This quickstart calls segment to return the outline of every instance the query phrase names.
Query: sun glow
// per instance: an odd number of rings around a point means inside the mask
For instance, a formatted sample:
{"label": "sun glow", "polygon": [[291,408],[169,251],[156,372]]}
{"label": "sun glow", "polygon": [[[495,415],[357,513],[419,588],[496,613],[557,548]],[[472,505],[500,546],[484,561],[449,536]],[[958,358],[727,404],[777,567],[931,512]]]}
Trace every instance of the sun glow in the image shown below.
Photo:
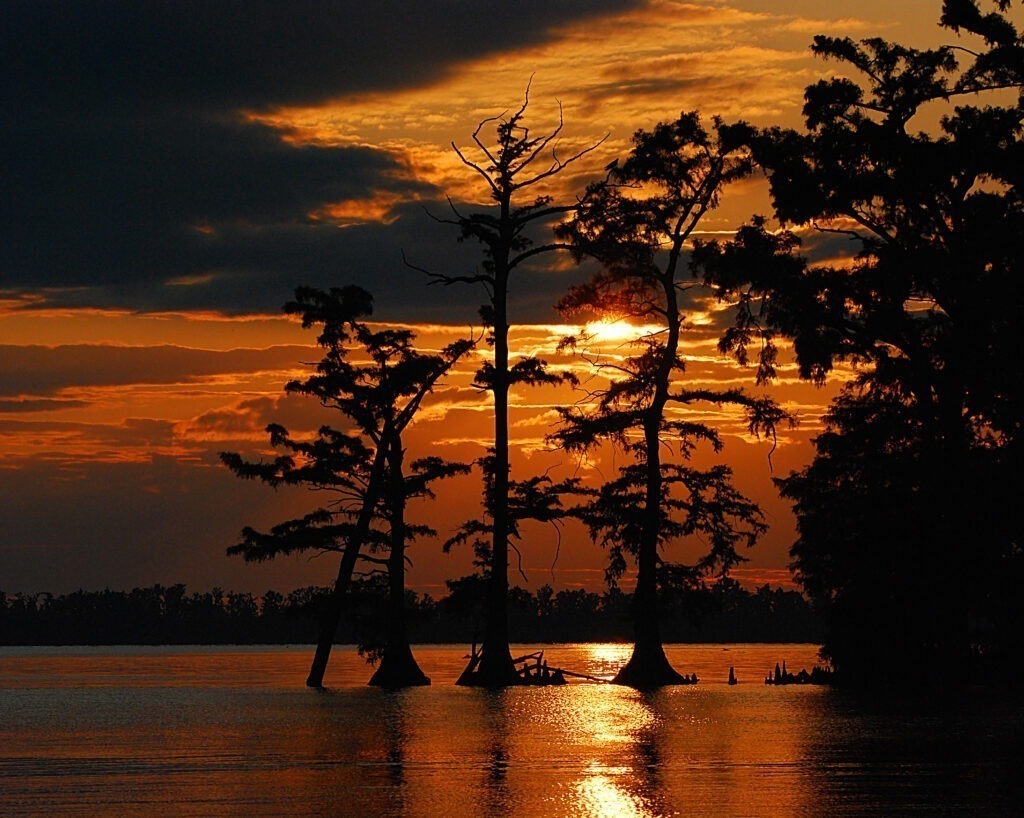
{"label": "sun glow", "polygon": [[585,332],[596,340],[601,342],[622,341],[638,337],[643,332],[643,328],[630,324],[627,320],[619,319],[617,320],[604,320],[587,323],[585,327]]}

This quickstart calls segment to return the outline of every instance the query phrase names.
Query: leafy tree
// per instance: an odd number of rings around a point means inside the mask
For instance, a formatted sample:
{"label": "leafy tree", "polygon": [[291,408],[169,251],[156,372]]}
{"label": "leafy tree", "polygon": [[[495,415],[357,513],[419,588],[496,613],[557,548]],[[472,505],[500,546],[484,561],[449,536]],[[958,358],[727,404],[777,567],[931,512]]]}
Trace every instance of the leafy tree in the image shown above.
{"label": "leafy tree", "polygon": [[[595,538],[610,551],[607,579],[614,584],[624,573],[629,555],[637,561],[637,584],[633,602],[635,647],[630,660],[615,678],[618,683],[641,687],[683,682],[683,678],[670,666],[661,644],[659,591],[700,583],[711,574],[723,575],[740,560],[739,544],[752,545],[765,528],[759,509],[732,487],[730,470],[722,464],[705,469],[692,465],[690,457],[701,442],[718,451],[723,445],[719,433],[706,423],[689,419],[694,408],[732,404],[746,408],[752,431],[771,431],[782,415],[772,403],[735,390],[690,389],[681,379],[686,365],[678,346],[685,324],[681,297],[698,283],[684,279],[686,245],[704,215],[716,205],[723,186],[750,173],[750,161],[737,148],[732,129],[716,120],[709,132],[693,112],[648,131],[638,131],[626,161],[610,166],[608,184],[593,185],[575,217],[558,229],[561,236],[573,244],[576,254],[597,257],[604,268],[587,283],[573,288],[559,305],[566,315],[582,312],[631,319],[656,328],[634,342],[639,353],[616,364],[601,365],[612,382],[597,394],[595,406],[562,408],[563,428],[552,437],[568,451],[583,451],[609,440],[633,458],[579,513]],[[669,544],[685,538],[705,540],[710,549],[692,564],[671,563],[660,554]],[[680,462],[670,462],[662,455],[667,444],[677,450]]]}
{"label": "leafy tree", "polygon": [[1020,185],[1024,160],[1024,105],[987,92],[1024,89],[1024,44],[999,1],[987,15],[971,0],[944,3],[943,25],[983,39],[974,50],[958,45],[923,51],[878,39],[814,38],[815,53],[848,66],[855,78],[824,79],[806,90],[806,131],[775,129],[747,134],[754,156],[767,174],[777,217],[786,224],[811,225],[821,235],[848,238],[857,253],[849,264],[815,263],[800,255],[795,234],[770,232],[762,219],[741,230],[732,243],[699,247],[696,255],[715,281],[742,300],[737,323],[722,345],[745,359],[749,343],[761,344],[761,377],[773,376],[775,335],[791,337],[802,376],[820,383],[838,361],[851,362],[858,373],[829,411],[813,464],[780,483],[798,513],[799,537],[792,552],[799,577],[829,620],[826,648],[841,675],[855,681],[924,676],[961,679],[978,636],[968,629],[972,615],[986,620],[996,630],[989,651],[1020,641],[1021,609],[1008,582],[1022,575],[1022,555],[1008,487],[1020,478],[1022,377],[1017,326],[1023,299],[1019,234],[1024,227]]}
{"label": "leafy tree", "polygon": [[[478,557],[486,564],[489,588],[485,630],[479,663],[461,677],[460,684],[494,687],[519,683],[510,652],[507,607],[510,539],[516,535],[516,516],[511,509],[512,499],[534,491],[527,483],[510,483],[508,402],[510,389],[518,384],[535,385],[560,383],[568,377],[549,372],[543,359],[524,356],[511,363],[508,340],[510,284],[514,276],[539,255],[569,248],[557,241],[535,244],[530,232],[574,210],[576,204],[556,204],[550,195],[533,195],[534,188],[547,182],[596,148],[596,144],[561,159],[555,150],[564,124],[542,136],[532,136],[524,122],[529,100],[529,88],[523,105],[513,113],[482,120],[471,137],[481,158],[475,161],[452,142],[452,147],[462,162],[483,180],[494,206],[483,212],[463,213],[452,204],[452,217],[436,220],[459,228],[461,240],[477,240],[483,247],[482,272],[470,275],[451,275],[426,272],[434,283],[482,285],[488,296],[480,311],[485,324],[490,327],[489,342],[494,350],[493,362],[487,362],[478,370],[475,386],[493,394],[495,418],[494,446],[482,461],[485,483],[484,519],[467,525],[455,540],[475,542]],[[484,127],[495,126],[495,143],[487,144],[480,135]]]}
{"label": "leafy tree", "polygon": [[[455,342],[437,355],[422,354],[414,348],[414,334],[407,330],[373,329],[362,320],[372,312],[372,296],[360,288],[351,286],[327,292],[301,287],[284,312],[301,316],[304,327],[321,326],[318,343],[325,351],[314,375],[287,384],[286,391],[311,396],[343,416],[347,432],[323,426],[311,441],[296,440],[279,424],[268,426],[271,445],[285,453],[271,461],[251,462],[234,453],[221,453],[222,461],[240,477],[260,480],[272,486],[301,485],[331,496],[331,501],[300,518],[280,523],[265,533],[246,527],[241,542],[227,550],[252,562],[309,550],[342,553],[338,576],[322,612],[320,634],[307,685],[320,688],[347,591],[358,562],[390,569],[393,603],[389,609],[388,641],[374,682],[387,685],[428,683],[414,661],[405,635],[403,617],[405,542],[410,535],[428,532],[405,524],[404,510],[407,497],[428,493],[428,482],[464,468],[431,458],[414,463],[412,476],[403,473],[402,434],[433,387],[474,344],[470,341]],[[357,344],[367,360],[353,361],[352,352]],[[383,548],[391,551],[387,559],[374,554]],[[390,536],[380,529],[382,522],[390,525]]]}

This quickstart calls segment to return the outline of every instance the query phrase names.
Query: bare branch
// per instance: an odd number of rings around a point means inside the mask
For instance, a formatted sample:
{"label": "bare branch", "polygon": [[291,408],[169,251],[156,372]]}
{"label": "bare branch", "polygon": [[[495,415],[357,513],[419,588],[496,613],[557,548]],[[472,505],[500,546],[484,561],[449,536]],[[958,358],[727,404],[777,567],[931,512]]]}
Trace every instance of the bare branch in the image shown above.
{"label": "bare branch", "polygon": [[564,127],[563,107],[560,101],[558,102],[559,114],[559,124],[552,132],[538,142],[537,146],[534,149],[527,157],[514,168],[515,173],[521,171],[536,159],[547,147],[551,142],[557,138]]}
{"label": "bare branch", "polygon": [[565,160],[559,160],[556,156],[554,164],[546,170],[529,179],[516,184],[517,189],[525,188],[533,185],[560,172],[570,165],[594,151],[611,136],[607,134],[597,142],[571,156]]}
{"label": "bare branch", "polygon": [[562,541],[562,536],[561,527],[555,523],[557,521],[551,521],[552,525],[555,529],[557,537],[555,554],[550,569],[550,571],[553,581],[555,577],[555,568],[559,560]]}
{"label": "bare branch", "polygon": [[[425,214],[433,221],[437,223],[456,226],[461,226],[462,222],[461,218],[458,220],[445,219],[436,215],[425,206],[422,207]],[[456,210],[456,215],[459,215]]]}
{"label": "bare branch", "polygon": [[528,81],[524,94],[524,100],[521,106],[511,118],[513,120],[520,118],[525,112],[529,104],[529,97],[535,73],[532,73]]}
{"label": "bare branch", "polygon": [[835,228],[822,227],[818,222],[812,222],[812,226],[818,232],[850,236],[851,239],[855,239],[863,241],[864,237],[862,234],[854,230]]}
{"label": "bare branch", "polygon": [[387,566],[389,561],[385,558],[373,557],[365,553],[359,553],[359,559],[366,562],[377,565]]}
{"label": "bare branch", "polygon": [[551,206],[522,215],[515,216],[515,219],[518,224],[522,225],[551,216],[575,212],[579,209],[579,202],[571,205]]}
{"label": "bare branch", "polygon": [[511,539],[507,541],[509,546],[517,554],[517,568],[518,572],[525,582],[529,582],[529,580],[523,569],[522,562],[523,558],[520,550]]}
{"label": "bare branch", "polygon": [[425,275],[429,278],[428,285],[440,284],[447,286],[457,283],[482,284],[490,291],[494,283],[493,277],[486,274],[453,275],[438,273],[412,263],[407,258],[403,249],[402,254],[403,263],[409,268]]}
{"label": "bare branch", "polygon": [[[493,156],[488,148],[482,142],[479,138],[479,135],[484,126],[492,122],[502,121],[508,111],[504,111],[500,114],[495,116],[485,118],[479,122],[472,136],[475,143],[488,159],[496,166],[498,165],[497,159]],[[452,145],[455,147],[453,141]]]}
{"label": "bare branch", "polygon": [[[499,191],[497,186],[489,174],[478,165],[465,157],[465,156],[457,146],[453,140],[451,146],[464,165],[474,170],[487,182],[493,193],[497,195]],[[489,152],[484,148],[485,153],[490,157]],[[476,139],[476,133],[473,138]]]}
{"label": "bare branch", "polygon": [[509,261],[509,270],[514,269],[522,262],[531,257],[548,252],[559,250],[571,251],[573,249],[572,245],[565,243],[550,243],[552,244],[540,245],[531,248],[521,253]]}

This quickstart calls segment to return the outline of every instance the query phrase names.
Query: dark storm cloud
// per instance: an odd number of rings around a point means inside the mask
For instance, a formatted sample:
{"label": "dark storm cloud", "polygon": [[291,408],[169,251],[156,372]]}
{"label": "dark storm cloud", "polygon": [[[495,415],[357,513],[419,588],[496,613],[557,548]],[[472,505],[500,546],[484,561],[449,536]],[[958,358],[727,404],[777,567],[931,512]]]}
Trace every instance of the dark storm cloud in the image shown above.
{"label": "dark storm cloud", "polygon": [[[327,203],[366,199],[383,192],[430,199],[441,194],[414,180],[398,154],[367,147],[295,146],[274,129],[247,120],[242,111],[317,101],[359,91],[385,91],[421,84],[458,69],[459,61],[549,38],[562,22],[631,5],[628,0],[499,3],[441,2],[314,3],[308,2],[23,2],[0,6],[0,100],[6,123],[0,134],[0,171],[5,199],[0,218],[0,290],[16,293],[46,292],[49,305],[124,306],[142,310],[197,307],[239,312],[276,309],[295,284],[380,279],[384,246],[395,249],[388,262],[404,282],[419,280],[395,263],[399,247],[417,243],[408,226],[339,229],[308,217]],[[406,304],[418,304],[406,285],[394,285]],[[399,245],[396,234],[413,242]]]}
{"label": "dark storm cloud", "polygon": [[423,84],[457,69],[458,64],[509,48],[544,42],[565,22],[635,6],[637,0],[521,0],[515,3],[473,0],[290,0],[148,0],[42,0],[5,3],[0,11],[0,62],[4,75],[17,81],[4,95],[27,109],[40,106],[119,110],[167,104],[179,109],[263,108],[274,105],[313,102],[354,92],[393,89]]}
{"label": "dark storm cloud", "polygon": [[[419,203],[396,205],[391,224],[371,223],[340,228],[331,223],[287,222],[256,224],[238,222],[221,225],[209,236],[189,227],[179,231],[180,241],[157,239],[152,231],[138,235],[136,256],[151,258],[157,273],[149,273],[149,266],[136,270],[128,258],[123,276],[106,276],[99,266],[87,289],[63,289],[45,293],[46,299],[27,306],[121,307],[144,312],[156,310],[183,311],[215,308],[230,313],[277,313],[298,285],[320,287],[355,284],[368,288],[375,296],[375,318],[480,323],[475,313],[484,296],[481,289],[468,287],[426,288],[426,277],[403,264],[402,251],[414,263],[441,272],[465,273],[476,269],[481,259],[478,245],[456,243],[457,230],[432,222]],[[551,305],[565,289],[557,273],[535,282],[548,287],[535,293],[532,284],[513,292],[518,304],[532,292],[544,304],[530,313],[531,320],[551,320]],[[126,257],[125,252],[112,236],[109,258]],[[165,284],[169,277],[192,279],[192,283]],[[427,204],[434,212],[443,213],[448,203]],[[59,287],[60,277],[54,277],[48,286]]]}
{"label": "dark storm cloud", "polygon": [[0,135],[0,150],[7,158],[5,196],[10,204],[1,221],[7,240],[2,251],[5,266],[23,286],[47,287],[128,285],[161,285],[165,280],[213,271],[257,270],[268,262],[279,272],[283,255],[298,249],[286,242],[271,260],[234,245],[219,232],[258,234],[261,228],[282,227],[300,233],[306,243],[316,243],[317,233],[305,215],[327,202],[368,197],[374,189],[401,188],[415,191],[393,156],[366,148],[295,147],[283,141],[274,129],[237,120],[222,121],[156,116],[129,120],[103,119],[81,122],[72,130],[47,131],[53,124],[16,123]]}
{"label": "dark storm cloud", "polygon": [[0,345],[0,395],[49,395],[70,387],[104,387],[124,385],[190,383],[221,374],[285,370],[295,368],[302,361],[317,358],[316,351],[308,347],[288,345],[259,349],[239,349],[220,351],[187,348],[174,346],[129,347],[81,344],[52,347]]}

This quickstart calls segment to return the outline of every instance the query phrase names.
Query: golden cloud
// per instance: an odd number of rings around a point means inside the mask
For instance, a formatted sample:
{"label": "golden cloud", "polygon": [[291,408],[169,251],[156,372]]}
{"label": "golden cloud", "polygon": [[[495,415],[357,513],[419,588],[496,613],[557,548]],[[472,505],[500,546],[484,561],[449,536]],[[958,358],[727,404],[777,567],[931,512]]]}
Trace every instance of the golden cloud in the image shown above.
{"label": "golden cloud", "polygon": [[253,119],[278,128],[286,138],[297,143],[368,146],[393,152],[414,177],[446,191],[456,200],[485,204],[488,194],[452,151],[450,142],[471,146],[470,136],[479,122],[518,105],[532,76],[530,121],[534,134],[554,129],[563,115],[567,126],[556,148],[563,157],[610,135],[591,161],[553,179],[550,192],[578,191],[610,158],[626,152],[632,131],[676,116],[683,109],[753,120],[770,118],[794,123],[799,119],[803,88],[819,71],[807,49],[809,34],[821,31],[851,33],[873,25],[851,17],[831,21],[742,9],[738,3],[650,1],[628,11],[590,17],[566,26],[543,43],[467,62],[437,83],[389,94],[351,94],[321,105],[251,113]]}

